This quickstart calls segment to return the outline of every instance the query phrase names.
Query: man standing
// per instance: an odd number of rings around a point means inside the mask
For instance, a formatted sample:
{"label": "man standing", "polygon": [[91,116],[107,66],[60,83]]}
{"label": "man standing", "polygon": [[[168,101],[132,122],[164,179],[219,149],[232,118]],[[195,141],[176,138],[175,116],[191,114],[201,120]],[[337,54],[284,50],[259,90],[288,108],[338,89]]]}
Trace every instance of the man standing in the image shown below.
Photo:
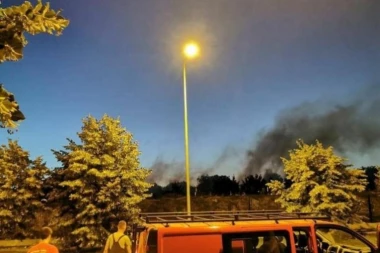
{"label": "man standing", "polygon": [[50,243],[53,231],[52,230],[50,227],[43,227],[41,233],[41,238],[42,240],[36,245],[31,247],[28,251],[28,253],[59,253],[59,251],[57,247],[51,244]]}
{"label": "man standing", "polygon": [[126,235],[124,234],[127,228],[127,224],[124,220],[120,220],[118,224],[118,231],[110,235],[107,240],[103,253],[132,253],[131,246],[131,242],[130,238]]}

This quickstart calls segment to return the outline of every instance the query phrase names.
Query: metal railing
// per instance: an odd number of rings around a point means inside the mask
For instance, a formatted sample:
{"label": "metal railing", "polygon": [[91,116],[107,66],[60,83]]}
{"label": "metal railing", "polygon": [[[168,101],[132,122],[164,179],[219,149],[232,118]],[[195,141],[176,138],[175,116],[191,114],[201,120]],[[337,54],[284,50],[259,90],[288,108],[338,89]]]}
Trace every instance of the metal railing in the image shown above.
{"label": "metal railing", "polygon": [[158,223],[178,223],[201,222],[224,222],[247,221],[272,220],[276,221],[281,220],[299,220],[303,219],[322,220],[330,220],[330,218],[322,215],[318,213],[300,213],[302,212],[294,213],[287,213],[282,211],[274,210],[267,210],[255,211],[247,210],[245,211],[202,211],[194,212],[193,211],[191,215],[187,215],[186,212],[170,212],[148,213],[141,213],[140,218],[143,222],[147,224]]}

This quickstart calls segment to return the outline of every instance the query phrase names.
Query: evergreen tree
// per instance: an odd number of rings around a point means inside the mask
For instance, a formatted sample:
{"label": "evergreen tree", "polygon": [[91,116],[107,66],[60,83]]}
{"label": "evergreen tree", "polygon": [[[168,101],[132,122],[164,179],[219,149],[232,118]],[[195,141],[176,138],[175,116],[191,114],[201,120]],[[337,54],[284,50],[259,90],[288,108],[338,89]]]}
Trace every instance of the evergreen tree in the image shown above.
{"label": "evergreen tree", "polygon": [[138,205],[141,201],[150,196],[146,193],[152,185],[146,182],[151,171],[141,167],[139,159],[140,152],[138,146],[131,133],[121,126],[120,120],[104,115],[99,121],[91,116],[84,119],[82,131],[78,134],[81,144],[76,143],[70,139],[64,151],[53,151],[57,158],[64,166],[55,170],[52,177],[59,180],[50,194],[49,201],[60,204],[59,223],[59,230],[66,231],[65,238],[71,246],[84,247],[93,247],[102,245],[107,237],[109,225],[113,218],[118,219],[124,219],[130,222],[135,222],[139,211]]}
{"label": "evergreen tree", "polygon": [[315,145],[307,145],[301,140],[297,142],[298,148],[289,152],[290,159],[281,158],[283,162],[285,175],[287,179],[292,181],[292,185],[286,190],[284,183],[277,181],[273,181],[267,184],[273,194],[279,195],[276,201],[289,212],[316,212],[330,216],[336,220],[347,223],[360,219],[357,214],[360,203],[356,193],[364,191],[367,183],[363,170],[349,168],[350,166],[345,164],[346,160],[334,154],[333,147],[324,148],[322,144],[317,141]]}
{"label": "evergreen tree", "polygon": [[[17,61],[23,58],[23,48],[27,45],[28,41],[26,40],[25,33],[33,35],[45,33],[59,36],[65,28],[69,25],[69,21],[61,16],[59,11],[55,11],[51,9],[49,3],[44,4],[39,0],[37,4],[34,7],[30,2],[26,1],[22,4],[18,6],[13,6],[5,8],[0,8],[0,64],[6,61]],[[13,95],[0,86],[0,127],[13,129],[17,126],[16,122],[26,119],[19,109],[17,102],[14,99]]]}
{"label": "evergreen tree", "polygon": [[34,160],[30,160],[29,153],[21,148],[17,141],[8,140],[8,145],[0,145],[0,236],[2,239],[7,238],[20,239],[33,236],[33,230],[38,229],[34,226],[38,215],[44,206],[41,201],[43,197],[42,186],[48,170],[40,156]]}
{"label": "evergreen tree", "polygon": [[12,133],[10,129],[13,129],[17,127],[16,121],[17,122],[26,119],[22,113],[19,109],[18,103],[16,102],[13,94],[9,92],[0,84],[0,128],[9,128],[8,132]]}

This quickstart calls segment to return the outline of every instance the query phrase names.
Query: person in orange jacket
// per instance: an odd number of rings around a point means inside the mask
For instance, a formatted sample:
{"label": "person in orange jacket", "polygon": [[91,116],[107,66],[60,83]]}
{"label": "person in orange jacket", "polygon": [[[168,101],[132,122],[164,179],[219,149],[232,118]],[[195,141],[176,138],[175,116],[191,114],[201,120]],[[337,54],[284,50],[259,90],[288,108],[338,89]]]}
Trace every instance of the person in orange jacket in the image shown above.
{"label": "person in orange jacket", "polygon": [[41,231],[41,240],[38,244],[31,247],[27,252],[28,253],[59,253],[59,251],[57,247],[51,244],[50,243],[52,236],[53,232],[51,228],[49,227],[43,227]]}

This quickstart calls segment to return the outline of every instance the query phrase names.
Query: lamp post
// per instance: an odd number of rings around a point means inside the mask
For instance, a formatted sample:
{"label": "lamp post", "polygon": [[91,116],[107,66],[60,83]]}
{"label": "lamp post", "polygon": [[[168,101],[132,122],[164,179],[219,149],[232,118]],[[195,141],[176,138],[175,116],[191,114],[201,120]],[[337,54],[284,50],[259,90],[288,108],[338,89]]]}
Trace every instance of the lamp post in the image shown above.
{"label": "lamp post", "polygon": [[186,59],[192,59],[198,56],[199,52],[199,47],[194,43],[189,43],[184,46],[183,54],[184,52],[183,75],[183,84],[184,106],[184,137],[185,157],[185,161],[186,183],[186,188],[187,210],[187,215],[191,214],[190,183],[190,169],[189,148],[188,125],[187,101],[187,86],[186,63]]}

